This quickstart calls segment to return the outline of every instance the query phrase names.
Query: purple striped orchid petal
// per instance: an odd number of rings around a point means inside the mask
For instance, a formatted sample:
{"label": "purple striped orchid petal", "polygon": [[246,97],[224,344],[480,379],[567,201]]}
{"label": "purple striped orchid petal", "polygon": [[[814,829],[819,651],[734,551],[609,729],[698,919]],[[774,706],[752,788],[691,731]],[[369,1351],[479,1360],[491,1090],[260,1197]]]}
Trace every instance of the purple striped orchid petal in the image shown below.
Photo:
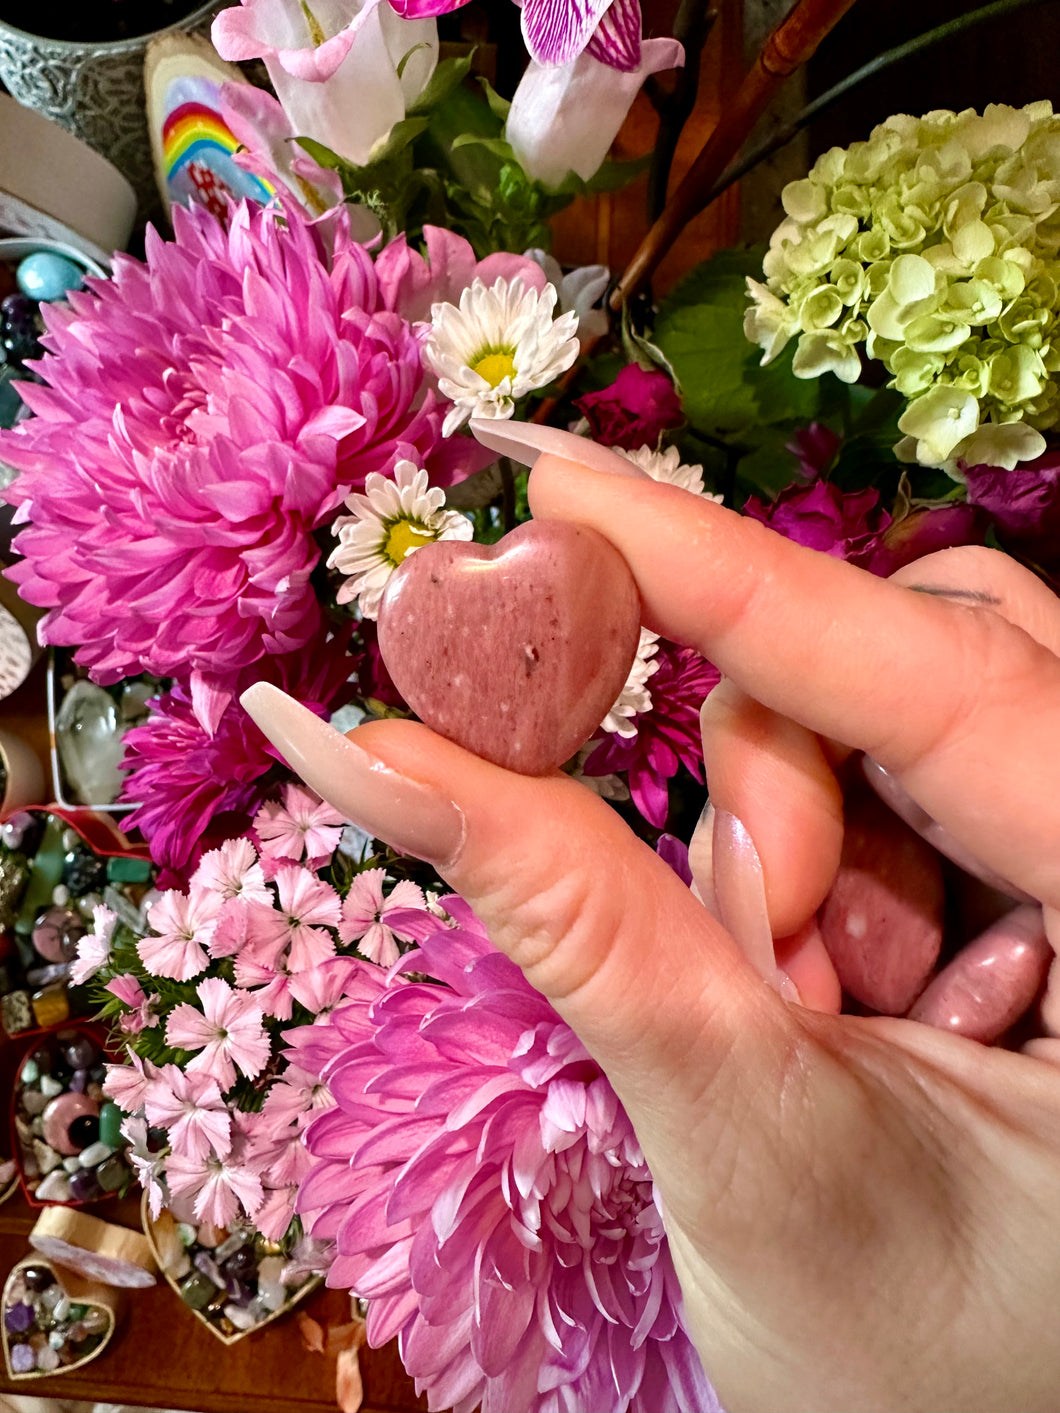
{"label": "purple striped orchid petal", "polygon": [[522,34],[532,59],[543,66],[569,64],[583,52],[612,0],[524,0],[522,11]]}
{"label": "purple striped orchid petal", "polygon": [[601,165],[646,75],[684,64],[683,46],[671,38],[643,41],[640,65],[633,71],[616,70],[585,53],[568,65],[546,67],[531,61],[516,91],[506,123],[506,137],[527,174],[548,186],[558,186],[571,170],[587,181]]}
{"label": "purple striped orchid petal", "polygon": [[401,18],[410,20],[431,18],[450,13],[464,6],[469,0],[388,0],[392,8]]}
{"label": "purple striped orchid petal", "polygon": [[641,62],[641,37],[642,29],[640,0],[614,0],[586,45],[586,52],[600,62],[620,71],[629,72],[636,70]]}

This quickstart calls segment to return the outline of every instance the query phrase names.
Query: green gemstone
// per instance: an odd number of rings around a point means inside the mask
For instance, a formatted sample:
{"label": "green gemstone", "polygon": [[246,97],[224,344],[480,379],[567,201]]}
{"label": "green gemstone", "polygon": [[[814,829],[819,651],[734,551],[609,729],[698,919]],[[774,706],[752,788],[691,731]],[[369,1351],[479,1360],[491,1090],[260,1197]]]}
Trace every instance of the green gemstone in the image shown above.
{"label": "green gemstone", "polygon": [[22,898],[20,912],[15,924],[16,932],[27,934],[31,932],[37,915],[51,904],[53,890],[62,878],[65,853],[61,838],[66,826],[54,816],[49,815],[39,849],[29,865],[29,881]]}
{"label": "green gemstone", "polygon": [[111,1102],[106,1102],[101,1107],[99,1113],[99,1139],[111,1149],[116,1151],[122,1144],[122,1138],[120,1130],[122,1119],[122,1112],[117,1105]]}
{"label": "green gemstone", "polygon": [[179,1286],[181,1297],[188,1306],[194,1310],[203,1310],[216,1293],[216,1288],[213,1282],[203,1273],[195,1271],[182,1282]]}
{"label": "green gemstone", "polygon": [[107,860],[106,876],[110,883],[146,883],[151,879],[152,866],[149,860],[136,858],[112,857]]}

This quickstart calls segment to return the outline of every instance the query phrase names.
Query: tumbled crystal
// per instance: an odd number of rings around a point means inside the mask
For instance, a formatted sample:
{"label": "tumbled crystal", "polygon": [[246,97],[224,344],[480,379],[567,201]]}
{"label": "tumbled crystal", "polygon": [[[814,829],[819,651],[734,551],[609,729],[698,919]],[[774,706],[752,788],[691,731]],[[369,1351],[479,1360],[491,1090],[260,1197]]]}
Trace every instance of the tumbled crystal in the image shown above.
{"label": "tumbled crystal", "polygon": [[72,1070],[88,1069],[95,1063],[100,1054],[100,1048],[97,1042],[89,1035],[79,1031],[62,1031],[59,1036],[63,1058]]}
{"label": "tumbled crystal", "polygon": [[80,1320],[87,1334],[101,1334],[108,1328],[108,1320],[106,1314],[98,1308],[90,1308]]}
{"label": "tumbled crystal", "polygon": [[35,1350],[27,1343],[20,1343],[13,1346],[10,1351],[10,1359],[12,1371],[17,1374],[25,1374],[30,1372],[35,1368],[36,1362]]}
{"label": "tumbled crystal", "polygon": [[24,1333],[29,1330],[34,1322],[34,1312],[31,1304],[24,1302],[17,1302],[6,1309],[4,1317],[5,1328],[11,1333]]}
{"label": "tumbled crystal", "polygon": [[128,1175],[129,1171],[126,1165],[118,1155],[113,1155],[95,1169],[97,1181],[104,1192],[112,1192],[120,1188]]}
{"label": "tumbled crystal", "polygon": [[57,750],[71,793],[80,804],[101,805],[113,803],[120,790],[123,777],[120,765],[124,750],[122,739],[123,730],[113,698],[100,686],[80,678],[64,696],[56,718],[55,734]]}
{"label": "tumbled crystal", "polygon": [[69,1180],[71,1195],[78,1202],[88,1201],[100,1195],[101,1189],[94,1169],[82,1169],[81,1171],[70,1176]]}
{"label": "tumbled crystal", "polygon": [[181,1297],[188,1306],[195,1310],[202,1310],[210,1302],[216,1291],[216,1287],[210,1279],[199,1271],[195,1271],[179,1284],[179,1289]]}
{"label": "tumbled crystal", "polygon": [[225,1289],[226,1282],[216,1263],[207,1251],[202,1250],[196,1254],[193,1261],[195,1268],[209,1279],[216,1288]]}
{"label": "tumbled crystal", "polygon": [[36,1368],[45,1373],[54,1372],[60,1365],[59,1353],[47,1343],[36,1353]]}

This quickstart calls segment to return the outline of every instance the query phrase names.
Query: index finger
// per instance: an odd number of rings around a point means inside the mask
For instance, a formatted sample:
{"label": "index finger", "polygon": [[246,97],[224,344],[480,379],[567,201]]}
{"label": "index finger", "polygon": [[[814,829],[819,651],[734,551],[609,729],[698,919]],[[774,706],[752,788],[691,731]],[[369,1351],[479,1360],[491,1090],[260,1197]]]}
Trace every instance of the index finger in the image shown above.
{"label": "index finger", "polygon": [[1042,841],[1060,839],[1060,766],[1050,745],[1060,730],[1060,660],[977,596],[968,601],[912,590],[785,539],[767,527],[681,489],[641,477],[609,474],[596,448],[593,470],[549,453],[539,457],[530,481],[530,505],[536,517],[575,520],[602,532],[624,555],[640,588],[647,624],[671,639],[694,646],[758,701],[819,733],[869,753],[902,782],[918,803],[977,855],[1026,891],[1055,905],[1060,902],[1060,867]]}

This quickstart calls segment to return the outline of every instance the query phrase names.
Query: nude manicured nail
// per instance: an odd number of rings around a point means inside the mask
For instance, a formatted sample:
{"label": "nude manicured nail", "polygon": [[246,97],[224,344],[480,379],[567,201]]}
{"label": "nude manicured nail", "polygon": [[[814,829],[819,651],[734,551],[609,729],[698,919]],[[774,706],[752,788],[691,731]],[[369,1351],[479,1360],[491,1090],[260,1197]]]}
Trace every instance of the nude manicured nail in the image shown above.
{"label": "nude manicured nail", "polygon": [[798,1001],[798,992],[791,980],[776,964],[773,940],[769,922],[761,860],[746,827],[728,811],[715,809],[713,831],[713,887],[719,919],[759,975],[789,1000]]}
{"label": "nude manicured nail", "polygon": [[594,471],[636,479],[651,479],[639,467],[619,454],[588,439],[554,427],[516,421],[497,421],[473,417],[468,425],[477,439],[483,445],[526,466],[533,466],[539,456],[548,453],[586,466]]}
{"label": "nude manicured nail", "polygon": [[688,847],[688,860],[693,879],[693,891],[711,914],[720,920],[714,889],[713,873],[714,865],[714,806],[708,800],[693,831]]}
{"label": "nude manicured nail", "polygon": [[240,698],[243,707],[303,781],[355,825],[399,850],[439,865],[457,856],[464,838],[464,817],[454,802],[436,788],[401,775],[273,685],[259,682],[245,691]]}
{"label": "nude manicured nail", "polygon": [[1034,904],[1038,901],[984,864],[919,805],[912,798],[897,779],[871,757],[865,755],[862,759],[862,772],[867,781],[885,804],[928,843],[963,871],[1018,902]]}

